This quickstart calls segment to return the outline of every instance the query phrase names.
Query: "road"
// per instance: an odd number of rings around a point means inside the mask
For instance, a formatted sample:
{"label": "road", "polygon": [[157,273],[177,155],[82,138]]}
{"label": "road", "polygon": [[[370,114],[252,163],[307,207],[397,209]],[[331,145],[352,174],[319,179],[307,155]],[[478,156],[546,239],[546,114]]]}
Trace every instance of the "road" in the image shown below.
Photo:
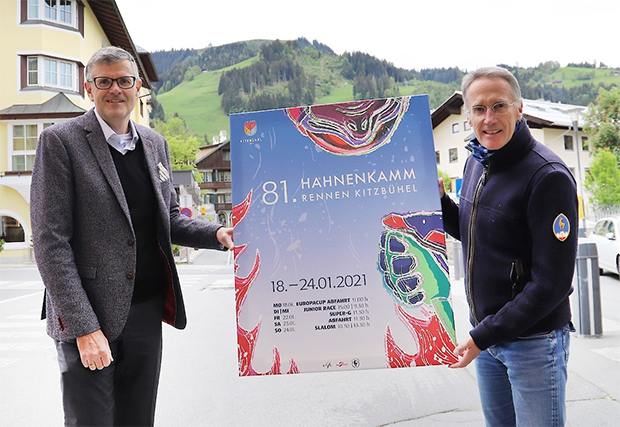
{"label": "road", "polygon": [[[385,370],[353,371],[268,377],[242,378],[237,377],[236,323],[232,266],[227,263],[226,254],[204,251],[189,265],[178,265],[189,318],[187,329],[180,331],[164,326],[164,356],[156,419],[156,426],[383,426],[387,425],[410,426],[442,425],[446,421],[467,426],[482,425],[473,367],[455,371],[444,367]],[[46,336],[44,322],[39,320],[43,286],[34,265],[4,267],[0,267],[0,426],[62,426],[62,415],[56,354],[51,339]],[[601,276],[602,310],[606,325],[620,326],[620,282],[617,275]],[[467,309],[461,286],[453,286],[453,301],[459,338],[467,333]],[[581,402],[590,397],[574,396],[575,417],[584,412]]]}

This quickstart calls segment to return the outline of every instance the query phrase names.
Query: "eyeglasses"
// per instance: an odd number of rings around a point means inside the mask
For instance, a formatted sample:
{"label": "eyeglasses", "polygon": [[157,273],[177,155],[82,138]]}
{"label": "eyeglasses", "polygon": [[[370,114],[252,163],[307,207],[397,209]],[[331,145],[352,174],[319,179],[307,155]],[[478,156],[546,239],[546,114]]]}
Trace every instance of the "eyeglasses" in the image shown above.
{"label": "eyeglasses", "polygon": [[125,76],[114,79],[107,77],[96,77],[91,80],[95,85],[97,89],[102,90],[106,90],[111,88],[113,82],[117,82],[118,87],[122,89],[130,89],[134,87],[136,81],[136,77],[132,76]]}
{"label": "eyeglasses", "polygon": [[483,105],[475,105],[467,112],[472,114],[476,117],[480,117],[485,116],[489,108],[492,110],[495,115],[503,115],[508,113],[510,107],[512,107],[520,101],[516,101],[509,103],[504,101],[500,101],[495,103],[489,107]]}

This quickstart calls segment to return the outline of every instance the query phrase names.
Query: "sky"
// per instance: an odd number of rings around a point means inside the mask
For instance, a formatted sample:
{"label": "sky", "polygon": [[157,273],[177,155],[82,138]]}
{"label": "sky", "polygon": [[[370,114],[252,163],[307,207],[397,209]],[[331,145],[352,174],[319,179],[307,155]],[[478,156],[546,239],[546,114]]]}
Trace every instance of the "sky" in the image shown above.
{"label": "sky", "polygon": [[293,1],[289,0],[175,0],[115,0],[134,43],[149,51],[191,48],[197,49],[253,39],[293,40],[303,36],[310,41],[316,40],[328,46],[338,54],[357,51],[367,53],[402,68],[419,70],[425,68],[458,67],[463,70],[472,70],[478,67],[501,64],[533,67],[542,62],[557,61],[563,67],[569,63],[594,62],[620,68],[620,50],[617,44],[617,0],[468,0],[434,0],[423,2],[418,0],[358,1],[340,0]]}

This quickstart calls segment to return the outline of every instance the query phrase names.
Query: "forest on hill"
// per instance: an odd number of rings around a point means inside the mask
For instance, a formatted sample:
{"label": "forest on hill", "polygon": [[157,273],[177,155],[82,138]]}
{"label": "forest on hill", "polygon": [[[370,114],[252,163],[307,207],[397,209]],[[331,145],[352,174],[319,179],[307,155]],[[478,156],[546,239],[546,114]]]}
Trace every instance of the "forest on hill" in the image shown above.
{"label": "forest on hill", "polygon": [[[211,129],[222,128],[225,117],[232,113],[332,102],[421,94],[427,94],[432,108],[436,108],[460,87],[460,82],[466,71],[457,67],[433,69],[411,70],[396,67],[391,63],[361,52],[347,52],[337,56],[330,47],[316,41],[310,42],[304,38],[289,41],[251,40],[198,50],[191,49],[153,52],[152,56],[160,78],[155,85],[153,119],[164,120],[166,116],[177,115],[188,121],[188,127],[198,134],[213,135],[218,133]],[[532,68],[521,68],[504,64],[499,65],[510,70],[520,82],[523,96],[528,99],[542,99],[570,104],[587,105],[595,100],[600,88],[608,89],[620,85],[620,72],[601,64],[596,68],[590,64],[572,64],[562,68],[558,62],[549,61]],[[210,113],[206,120],[214,115],[215,102],[219,111],[212,120],[220,121],[210,129],[207,123],[190,125],[191,109],[199,108],[202,103]],[[199,98],[188,100],[188,89],[193,86],[201,94]],[[205,122],[205,114],[200,121]]]}

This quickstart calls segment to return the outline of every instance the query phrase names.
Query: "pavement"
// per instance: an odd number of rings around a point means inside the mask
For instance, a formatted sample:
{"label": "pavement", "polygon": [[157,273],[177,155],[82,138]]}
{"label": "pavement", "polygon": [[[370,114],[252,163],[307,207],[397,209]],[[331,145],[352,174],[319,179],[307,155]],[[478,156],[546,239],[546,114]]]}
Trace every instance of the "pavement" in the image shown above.
{"label": "pavement", "polygon": [[[571,334],[571,340],[568,370],[567,397],[567,426],[595,426],[599,427],[620,425],[620,321],[605,317],[605,313],[614,313],[617,320],[620,289],[620,281],[616,275],[608,277],[616,288],[611,299],[603,302],[602,334],[598,336],[575,333]],[[464,404],[462,408],[443,412],[439,410],[435,413],[417,419],[407,420],[392,424],[401,427],[425,427],[457,424],[461,426],[484,426],[484,418],[478,402],[477,408],[466,408],[464,395],[460,395]],[[459,316],[459,303],[461,319],[457,318],[457,331],[460,327],[459,337],[469,328],[464,322],[463,311],[465,304],[462,280],[452,280],[453,303],[455,310],[455,316]],[[575,292],[570,300],[573,307],[577,304]],[[471,382],[475,387],[475,371],[472,370]]]}
{"label": "pavement", "polygon": [[[190,251],[190,264],[179,265],[190,322],[186,331],[179,331],[166,327],[164,357],[155,426],[283,426],[364,426],[431,427],[457,424],[463,426],[484,426],[484,421],[479,402],[473,365],[461,370],[436,367],[405,369],[354,371],[259,378],[237,378],[234,297],[231,258],[225,253]],[[36,319],[40,306],[39,295],[30,295],[42,285],[26,277],[27,265],[0,264],[0,291],[10,287],[16,296],[0,302],[0,427],[61,425],[62,419],[55,352],[44,332],[44,323]],[[620,421],[620,282],[617,276],[602,277],[603,334],[597,338],[572,334],[567,391],[567,426],[619,426]],[[461,279],[452,278],[455,318],[459,340],[468,333],[467,308]],[[22,274],[24,282],[12,281],[3,288],[3,280]],[[15,305],[27,302],[27,309]]]}

